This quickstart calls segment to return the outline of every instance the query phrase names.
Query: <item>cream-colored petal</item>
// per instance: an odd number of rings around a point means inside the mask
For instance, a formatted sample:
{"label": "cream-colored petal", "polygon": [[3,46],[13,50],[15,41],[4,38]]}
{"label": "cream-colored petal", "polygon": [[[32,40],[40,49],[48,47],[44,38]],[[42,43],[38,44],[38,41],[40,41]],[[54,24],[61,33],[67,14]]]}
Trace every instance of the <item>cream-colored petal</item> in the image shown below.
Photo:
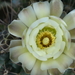
{"label": "cream-colored petal", "polygon": [[8,29],[9,33],[13,35],[18,37],[22,37],[22,35],[25,28],[26,30],[26,26],[19,20],[14,20],[11,22],[12,23],[8,25]]}
{"label": "cream-colored petal", "polygon": [[36,14],[37,18],[48,17],[50,14],[50,5],[48,1],[44,1],[46,2],[39,2],[33,3],[33,7]]}
{"label": "cream-colored petal", "polygon": [[23,67],[25,67],[29,70],[31,70],[33,67],[36,61],[36,59],[31,53],[27,52],[23,54],[18,57],[19,62],[21,62]]}
{"label": "cream-colored petal", "polygon": [[74,28],[75,28],[75,10],[72,10],[71,12],[66,15],[63,19],[66,23],[67,25],[67,29],[70,30]]}
{"label": "cream-colored petal", "polygon": [[41,70],[40,66],[41,64],[41,62],[39,61],[37,61],[34,66],[32,70],[30,75],[47,75],[47,70]]}
{"label": "cream-colored petal", "polygon": [[41,69],[43,70],[56,68],[60,68],[60,67],[57,62],[56,60],[52,59],[48,59],[47,61],[43,61],[41,64]]}
{"label": "cream-colored petal", "polygon": [[36,16],[32,7],[31,6],[27,6],[29,7],[23,9],[18,15],[19,19],[25,24],[29,27],[36,19]]}
{"label": "cream-colored petal", "polygon": [[66,50],[63,52],[72,58],[75,59],[75,43],[71,43],[71,48],[68,50]]}
{"label": "cream-colored petal", "polygon": [[55,68],[56,69],[49,69],[48,71],[50,75],[62,75],[59,70]]}
{"label": "cream-colored petal", "polygon": [[60,18],[55,16],[49,16],[50,18],[51,19],[55,21],[61,26],[62,23],[66,28],[67,24]]}
{"label": "cream-colored petal", "polygon": [[61,28],[62,28],[64,34],[63,39],[64,40],[66,44],[66,48],[69,49],[71,45],[71,36],[68,30],[61,24]]}
{"label": "cream-colored petal", "polygon": [[[62,74],[65,70],[66,69],[72,64],[73,60],[69,57],[63,54],[62,55],[58,57],[58,58],[54,60],[55,59],[50,59],[47,61],[42,62],[41,68],[42,70],[51,69],[57,68]],[[63,63],[63,61],[64,61],[64,62]]]}
{"label": "cream-colored petal", "polygon": [[20,40],[11,40],[10,44],[10,48],[17,46],[21,46],[22,45],[22,41]]}
{"label": "cream-colored petal", "polygon": [[60,17],[63,11],[63,4],[61,0],[52,0],[50,3],[50,15],[54,15],[55,16]]}
{"label": "cream-colored petal", "polygon": [[71,36],[71,39],[75,39],[75,28],[69,31]]}
{"label": "cream-colored petal", "polygon": [[65,48],[65,42],[61,42],[61,46],[59,51],[53,56],[53,59],[55,59],[59,57],[60,57],[60,56],[63,52]]}
{"label": "cream-colored petal", "polygon": [[9,49],[10,53],[10,58],[14,63],[18,63],[19,62],[18,59],[19,56],[24,53],[27,52],[27,49],[22,47],[23,46],[17,46]]}
{"label": "cream-colored petal", "polygon": [[73,59],[68,56],[64,54],[61,55],[61,56],[56,59],[56,60],[58,63],[60,67],[60,68],[57,69],[62,73],[73,63]]}

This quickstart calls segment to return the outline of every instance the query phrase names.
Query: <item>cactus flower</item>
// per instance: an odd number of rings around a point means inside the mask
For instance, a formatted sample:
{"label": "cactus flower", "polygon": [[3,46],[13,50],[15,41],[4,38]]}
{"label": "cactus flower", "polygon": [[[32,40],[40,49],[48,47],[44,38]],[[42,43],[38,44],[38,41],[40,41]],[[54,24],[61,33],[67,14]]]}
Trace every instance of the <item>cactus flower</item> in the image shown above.
{"label": "cactus flower", "polygon": [[17,37],[19,37],[22,39],[13,40],[11,41],[10,46],[9,53],[10,51],[10,58],[12,62],[16,63],[21,62],[22,64],[23,69],[26,70],[26,69],[30,71],[31,71],[30,75],[59,75],[63,73],[66,69],[70,68],[75,58],[75,43],[70,41],[72,40],[70,39],[75,39],[75,10],[73,10],[67,14],[64,18],[60,19],[62,18],[60,17],[63,11],[63,4],[61,0],[51,0],[50,4],[48,1],[40,2],[36,2],[27,7],[22,9],[23,10],[19,12],[18,16],[18,20],[14,20],[8,25],[8,29],[9,33]]}

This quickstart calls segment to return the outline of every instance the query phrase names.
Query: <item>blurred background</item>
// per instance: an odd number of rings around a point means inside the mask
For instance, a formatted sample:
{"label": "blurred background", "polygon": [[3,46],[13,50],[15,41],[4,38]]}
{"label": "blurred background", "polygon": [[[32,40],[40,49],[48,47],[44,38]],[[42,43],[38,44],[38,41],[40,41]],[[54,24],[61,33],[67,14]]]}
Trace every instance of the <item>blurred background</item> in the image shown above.
{"label": "blurred background", "polygon": [[[26,73],[24,72],[21,66],[21,63],[15,64],[10,61],[9,56],[9,52],[8,48],[9,50],[10,41],[13,39],[19,39],[21,38],[17,38],[13,36],[8,33],[8,28],[7,30],[8,25],[13,19],[17,19],[18,12],[19,13],[22,9],[23,8],[27,7],[27,6],[34,2],[41,1],[47,1],[45,0],[0,0],[0,75],[29,75],[30,71],[26,70]],[[61,17],[62,18],[68,13],[72,10],[75,9],[75,0],[62,0],[62,1],[64,5],[64,9],[63,13]],[[68,71],[67,69],[63,75],[75,75],[75,70],[73,69],[68,69]],[[51,1],[49,0],[48,0],[49,2]]]}

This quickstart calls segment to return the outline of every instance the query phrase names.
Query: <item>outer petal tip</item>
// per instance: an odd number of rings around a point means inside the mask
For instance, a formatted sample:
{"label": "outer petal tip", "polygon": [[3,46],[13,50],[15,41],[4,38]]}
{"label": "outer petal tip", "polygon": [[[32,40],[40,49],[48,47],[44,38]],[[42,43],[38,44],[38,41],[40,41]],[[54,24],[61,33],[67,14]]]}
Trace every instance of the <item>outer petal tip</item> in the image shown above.
{"label": "outer petal tip", "polygon": [[18,63],[19,61],[18,62],[18,57],[22,54],[26,52],[26,49],[21,46],[17,46],[9,49],[10,51],[10,58],[14,63]]}
{"label": "outer petal tip", "polygon": [[31,70],[33,67],[35,63],[36,59],[31,53],[27,52],[19,56],[18,60],[20,61],[18,62],[21,62],[23,67],[25,67],[29,70]]}
{"label": "outer petal tip", "polygon": [[22,37],[23,32],[26,27],[20,20],[14,20],[11,22],[12,23],[8,25],[8,29],[9,33],[13,35],[18,37]]}
{"label": "outer petal tip", "polygon": [[63,4],[61,0],[52,0],[50,3],[50,15],[56,16],[60,17],[63,11]]}
{"label": "outer petal tip", "polygon": [[27,6],[29,7],[23,9],[18,15],[19,19],[25,24],[29,27],[36,19],[36,16],[32,7],[31,6]]}
{"label": "outer petal tip", "polygon": [[67,14],[63,19],[66,23],[67,25],[67,29],[70,30],[75,28],[75,10],[73,10]]}
{"label": "outer petal tip", "polygon": [[44,1],[46,2],[39,2],[33,3],[33,7],[36,14],[37,18],[48,17],[50,14],[50,6],[48,1]]}

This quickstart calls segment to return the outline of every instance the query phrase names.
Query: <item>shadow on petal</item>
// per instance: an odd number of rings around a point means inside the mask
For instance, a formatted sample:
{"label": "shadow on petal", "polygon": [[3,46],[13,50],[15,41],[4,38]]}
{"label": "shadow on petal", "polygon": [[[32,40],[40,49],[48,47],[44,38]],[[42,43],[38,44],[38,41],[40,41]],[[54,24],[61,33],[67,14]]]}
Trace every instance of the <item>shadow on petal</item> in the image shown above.
{"label": "shadow on petal", "polygon": [[10,58],[14,63],[18,63],[19,62],[18,59],[19,56],[24,53],[27,52],[27,49],[21,46],[17,46],[9,49],[10,51]]}
{"label": "shadow on petal", "polygon": [[75,39],[75,28],[69,31],[71,36],[71,39]]}
{"label": "shadow on petal", "polygon": [[9,33],[13,35],[18,37],[22,37],[23,32],[26,28],[26,26],[19,20],[14,20],[11,22],[12,23],[8,25],[8,29]]}
{"label": "shadow on petal", "polygon": [[49,69],[48,71],[50,75],[61,75],[60,71],[59,70],[55,68],[56,69]]}

